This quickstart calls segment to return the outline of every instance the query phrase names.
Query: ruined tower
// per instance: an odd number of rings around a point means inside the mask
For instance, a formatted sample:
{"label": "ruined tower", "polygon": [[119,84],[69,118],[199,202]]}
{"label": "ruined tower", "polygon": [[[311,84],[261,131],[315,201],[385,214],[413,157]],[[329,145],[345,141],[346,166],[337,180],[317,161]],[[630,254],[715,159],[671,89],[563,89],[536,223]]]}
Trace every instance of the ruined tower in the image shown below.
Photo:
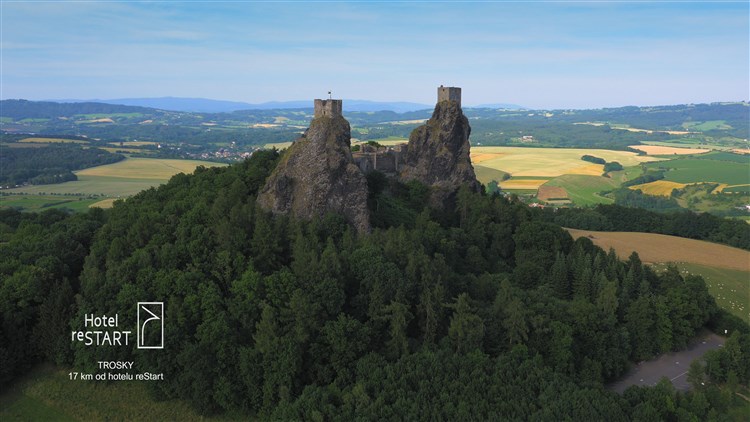
{"label": "ruined tower", "polygon": [[461,106],[461,88],[457,87],[445,87],[441,85],[438,89],[438,103],[445,101],[456,101],[460,109]]}
{"label": "ruined tower", "polygon": [[314,99],[314,118],[325,117],[333,117],[342,115],[342,99]]}

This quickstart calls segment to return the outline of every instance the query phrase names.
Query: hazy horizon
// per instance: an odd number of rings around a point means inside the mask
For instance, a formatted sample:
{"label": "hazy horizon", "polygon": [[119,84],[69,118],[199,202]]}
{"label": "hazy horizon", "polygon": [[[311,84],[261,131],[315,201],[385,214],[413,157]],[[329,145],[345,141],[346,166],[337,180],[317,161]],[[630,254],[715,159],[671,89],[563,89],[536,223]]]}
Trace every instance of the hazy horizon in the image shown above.
{"label": "hazy horizon", "polygon": [[2,73],[0,99],[21,98],[31,100],[157,98],[162,97],[199,98],[254,103],[324,98],[331,89],[334,97],[383,102],[434,103],[437,85],[463,87],[463,104],[510,103],[534,109],[577,109],[748,101],[750,89],[750,6],[747,2],[697,3],[537,3],[375,3],[137,2],[2,2]]}
{"label": "hazy horizon", "polygon": [[[227,100],[214,98],[165,96],[163,97],[143,97],[121,98],[70,98],[48,99],[10,98],[3,98],[3,100],[22,100],[46,102],[56,102],[60,103],[71,102],[95,102],[125,100],[148,100],[171,99],[198,100],[245,103],[252,105],[265,105],[275,103],[309,102],[309,106],[302,107],[313,109],[313,98],[307,99],[296,99],[280,101],[278,100],[272,100],[255,103],[251,103],[244,101]],[[750,103],[748,99],[740,99],[738,100],[720,100],[708,102],[681,103],[659,104],[627,104],[611,106],[589,107],[566,107],[544,108],[536,108],[528,107],[523,104],[514,104],[497,101],[478,104],[466,104],[462,102],[462,106],[466,108],[478,108],[485,106],[499,104],[505,104],[519,106],[519,109],[534,111],[535,110],[586,110],[629,107],[633,106],[638,107],[664,107],[682,105],[715,104]],[[381,100],[372,100],[360,98],[349,98],[342,101],[370,102],[377,103],[401,103],[420,104],[432,108],[435,102],[434,100],[430,103],[422,103],[414,101],[394,100],[395,101]],[[327,98],[323,94],[315,98]]]}

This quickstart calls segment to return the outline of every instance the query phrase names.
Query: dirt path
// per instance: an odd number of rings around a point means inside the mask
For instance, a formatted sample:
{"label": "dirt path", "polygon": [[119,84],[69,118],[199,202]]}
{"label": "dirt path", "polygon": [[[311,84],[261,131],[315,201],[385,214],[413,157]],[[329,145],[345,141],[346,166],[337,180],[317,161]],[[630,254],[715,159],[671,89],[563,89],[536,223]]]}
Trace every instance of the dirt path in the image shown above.
{"label": "dirt path", "polygon": [[683,351],[664,354],[658,358],[640,363],[636,365],[618,381],[609,384],[606,388],[622,394],[631,385],[648,386],[654,386],[660,381],[662,377],[666,377],[670,380],[677,390],[684,391],[689,390],[691,387],[687,380],[687,372],[692,361],[699,358],[708,351],[721,348],[726,339],[708,331],[700,335]]}

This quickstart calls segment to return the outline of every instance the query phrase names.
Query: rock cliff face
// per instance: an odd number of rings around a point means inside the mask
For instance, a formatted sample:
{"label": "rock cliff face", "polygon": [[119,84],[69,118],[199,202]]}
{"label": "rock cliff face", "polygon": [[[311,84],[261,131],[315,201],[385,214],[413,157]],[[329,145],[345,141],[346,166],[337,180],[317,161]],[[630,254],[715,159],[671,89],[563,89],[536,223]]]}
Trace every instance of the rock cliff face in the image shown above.
{"label": "rock cliff face", "polygon": [[289,213],[299,218],[308,219],[330,212],[341,214],[360,232],[368,232],[370,227],[367,205],[368,191],[366,179],[354,162],[350,151],[350,125],[341,115],[314,117],[305,136],[294,143],[266,182],[258,197],[258,203],[264,208],[276,214]]}
{"label": "rock cliff face", "polygon": [[400,176],[403,181],[416,180],[432,188],[431,203],[433,207],[443,208],[451,206],[455,201],[455,196],[459,188],[466,183],[473,191],[478,191],[480,187],[470,160],[470,150],[469,137],[471,129],[468,120],[463,114],[459,103],[455,101],[439,101],[432,115],[426,124],[415,129],[410,135],[407,154]]}

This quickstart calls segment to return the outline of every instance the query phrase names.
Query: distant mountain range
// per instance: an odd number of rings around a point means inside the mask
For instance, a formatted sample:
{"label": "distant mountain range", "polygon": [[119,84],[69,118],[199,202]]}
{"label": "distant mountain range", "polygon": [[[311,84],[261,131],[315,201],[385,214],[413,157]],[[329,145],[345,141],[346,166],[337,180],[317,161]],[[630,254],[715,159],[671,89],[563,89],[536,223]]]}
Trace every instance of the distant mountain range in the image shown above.
{"label": "distant mountain range", "polygon": [[[212,113],[227,112],[242,110],[298,109],[303,108],[312,108],[312,101],[308,100],[290,101],[274,101],[255,104],[251,103],[197,98],[161,97],[158,98],[93,99],[89,100],[73,99],[60,99],[48,101],[75,103],[99,103],[145,107],[173,111]],[[406,102],[380,102],[374,101],[345,99],[343,103],[344,111],[370,112],[383,111],[391,111],[399,113],[428,109],[432,109],[434,105]],[[468,108],[495,108],[520,109],[524,107],[511,104],[485,104]]]}
{"label": "distant mountain range", "polygon": [[[196,98],[161,97],[159,98],[135,98],[113,99],[94,99],[90,100],[68,99],[51,100],[49,101],[74,103],[91,102],[144,107],[173,111],[215,113],[222,112],[231,112],[241,110],[299,109],[304,108],[313,108],[312,100],[288,101],[276,101],[260,103],[252,103]],[[373,101],[344,99],[344,111],[360,111],[364,112],[375,111],[392,111],[400,113],[433,108],[433,105],[405,102],[379,102]]]}

